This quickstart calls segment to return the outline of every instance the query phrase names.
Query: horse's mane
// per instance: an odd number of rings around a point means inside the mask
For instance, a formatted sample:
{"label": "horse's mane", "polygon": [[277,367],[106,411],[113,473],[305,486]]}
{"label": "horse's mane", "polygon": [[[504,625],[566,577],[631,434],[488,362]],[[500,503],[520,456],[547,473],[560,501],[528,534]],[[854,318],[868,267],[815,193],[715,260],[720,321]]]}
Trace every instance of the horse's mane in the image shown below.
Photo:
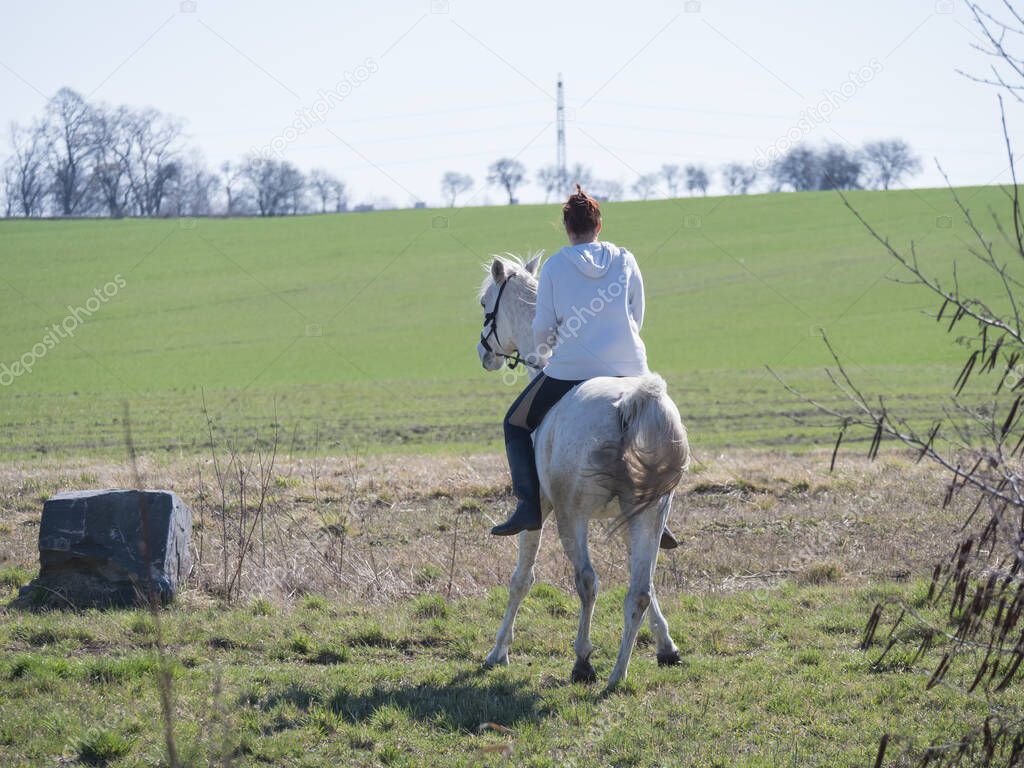
{"label": "horse's mane", "polygon": [[483,299],[488,290],[494,283],[491,271],[493,260],[499,260],[504,264],[507,275],[515,275],[519,277],[530,293],[536,295],[537,278],[526,268],[526,264],[534,259],[543,256],[543,251],[538,252],[528,252],[527,257],[524,258],[510,252],[493,255],[490,261],[486,262],[482,265],[486,275],[478,294],[478,301]]}

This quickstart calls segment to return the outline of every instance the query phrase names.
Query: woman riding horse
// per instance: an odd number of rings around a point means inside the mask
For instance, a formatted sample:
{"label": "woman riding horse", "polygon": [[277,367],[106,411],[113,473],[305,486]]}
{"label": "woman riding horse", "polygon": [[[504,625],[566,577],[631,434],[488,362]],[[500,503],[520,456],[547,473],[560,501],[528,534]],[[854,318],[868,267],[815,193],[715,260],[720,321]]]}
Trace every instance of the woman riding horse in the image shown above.
{"label": "woman riding horse", "polygon": [[[546,261],[539,277],[533,332],[537,348],[535,364],[543,367],[509,408],[504,420],[505,446],[518,507],[507,521],[493,528],[491,534],[505,536],[542,527],[540,491],[532,434],[547,413],[569,390],[590,378],[605,376],[620,377],[642,376],[649,373],[645,346],[640,336],[645,304],[642,276],[634,256],[626,249],[597,240],[603,226],[599,203],[577,186],[563,207],[563,223],[570,243]],[[666,526],[662,534],[661,547],[670,550],[678,545]]]}

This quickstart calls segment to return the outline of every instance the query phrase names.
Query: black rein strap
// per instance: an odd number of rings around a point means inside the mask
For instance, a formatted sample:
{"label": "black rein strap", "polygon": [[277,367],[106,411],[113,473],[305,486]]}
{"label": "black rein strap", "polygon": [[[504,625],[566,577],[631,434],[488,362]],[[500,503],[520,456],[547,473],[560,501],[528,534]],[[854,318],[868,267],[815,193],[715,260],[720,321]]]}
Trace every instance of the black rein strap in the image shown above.
{"label": "black rein strap", "polygon": [[504,358],[507,366],[512,370],[520,364],[540,371],[538,366],[521,357],[518,348],[513,355],[508,355],[491,346],[489,339],[493,336],[496,347],[500,348],[501,344],[497,332],[497,316],[504,291],[514,275],[510,275],[500,286],[493,308],[490,312],[486,312],[484,316],[484,325],[481,332],[480,341],[485,350],[498,357]]}

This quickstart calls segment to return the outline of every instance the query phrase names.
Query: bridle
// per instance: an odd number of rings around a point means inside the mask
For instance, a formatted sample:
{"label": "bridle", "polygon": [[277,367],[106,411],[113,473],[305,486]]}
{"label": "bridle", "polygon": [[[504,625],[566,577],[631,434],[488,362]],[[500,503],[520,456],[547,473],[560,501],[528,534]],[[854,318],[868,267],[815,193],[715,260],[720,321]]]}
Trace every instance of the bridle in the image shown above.
{"label": "bridle", "polygon": [[[509,275],[500,285],[492,310],[484,314],[484,322],[479,341],[486,351],[497,357],[503,358],[508,368],[513,369],[520,364],[524,365],[535,370],[541,370],[538,366],[521,357],[518,348],[513,355],[508,355],[500,351],[501,344],[497,332],[497,317],[502,297],[506,287],[515,275]],[[493,337],[495,345],[498,349],[493,348],[489,341]]]}

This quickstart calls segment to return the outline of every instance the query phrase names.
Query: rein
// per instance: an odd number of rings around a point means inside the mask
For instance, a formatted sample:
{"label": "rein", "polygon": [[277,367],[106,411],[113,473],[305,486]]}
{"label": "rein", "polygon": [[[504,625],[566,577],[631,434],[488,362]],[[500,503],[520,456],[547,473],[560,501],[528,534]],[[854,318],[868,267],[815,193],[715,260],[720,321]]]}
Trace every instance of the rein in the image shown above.
{"label": "rein", "polygon": [[[504,359],[508,368],[514,369],[520,364],[535,370],[542,370],[537,365],[520,356],[518,348],[513,355],[508,355],[500,351],[501,344],[497,332],[497,317],[502,297],[506,287],[515,275],[510,275],[501,284],[492,310],[484,314],[484,323],[480,338],[481,345],[491,354]],[[492,347],[489,340],[493,336],[496,348]]]}

